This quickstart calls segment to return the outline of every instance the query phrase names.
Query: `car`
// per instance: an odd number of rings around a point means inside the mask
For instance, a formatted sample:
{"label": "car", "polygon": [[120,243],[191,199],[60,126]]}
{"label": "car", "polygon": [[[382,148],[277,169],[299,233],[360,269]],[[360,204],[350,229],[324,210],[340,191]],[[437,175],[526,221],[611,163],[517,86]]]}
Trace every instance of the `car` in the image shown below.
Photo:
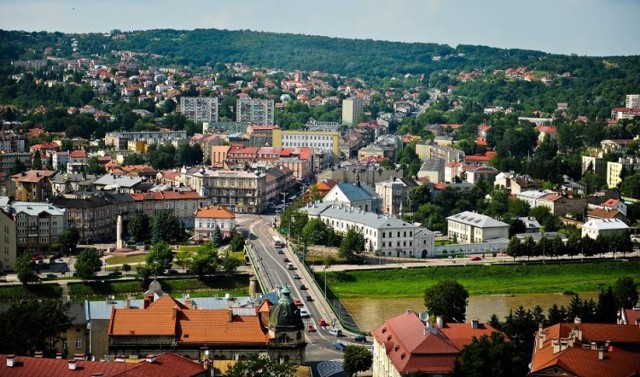
{"label": "car", "polygon": [[341,337],[343,335],[341,329],[334,329],[336,328],[329,330],[329,334],[337,337]]}
{"label": "car", "polygon": [[302,290],[307,290],[307,287],[303,284],[301,285],[300,285],[299,289]]}
{"label": "car", "polygon": [[357,342],[366,342],[367,340],[366,336],[362,335],[358,335],[354,337],[354,341]]}
{"label": "car", "polygon": [[283,250],[280,248],[279,248],[277,252],[279,253],[277,254],[284,254]]}
{"label": "car", "polygon": [[473,258],[472,256],[471,261],[479,261],[483,258],[476,256],[474,257]]}
{"label": "car", "polygon": [[297,306],[302,306],[304,305],[301,300],[300,300],[296,298],[295,300],[294,298],[294,304]]}
{"label": "car", "polygon": [[301,307],[300,310],[300,314],[302,318],[308,318],[310,317],[310,313],[305,309],[307,308]]}
{"label": "car", "polygon": [[291,261],[287,258],[289,257],[284,257],[283,261],[286,263],[289,263]]}
{"label": "car", "polygon": [[324,318],[322,318],[318,320],[318,325],[322,327],[324,327],[328,325],[328,324]]}
{"label": "car", "polygon": [[347,346],[343,343],[338,341],[334,343],[334,347],[336,350],[343,351],[345,350]]}
{"label": "car", "polygon": [[301,279],[301,276],[296,273],[296,274],[293,275],[293,278],[296,279]]}
{"label": "car", "polygon": [[306,297],[306,301],[311,302],[313,302],[314,301],[312,297],[313,296],[307,295]]}
{"label": "car", "polygon": [[315,326],[313,325],[308,325],[307,328],[307,332],[316,332],[317,330]]}

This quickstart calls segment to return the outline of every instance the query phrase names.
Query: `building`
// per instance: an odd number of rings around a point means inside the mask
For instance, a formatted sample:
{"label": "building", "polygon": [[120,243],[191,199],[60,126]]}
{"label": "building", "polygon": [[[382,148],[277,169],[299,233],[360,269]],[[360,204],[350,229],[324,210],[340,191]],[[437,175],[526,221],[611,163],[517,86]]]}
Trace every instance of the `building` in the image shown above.
{"label": "building", "polygon": [[195,211],[194,232],[195,240],[202,241],[213,240],[216,227],[220,229],[223,238],[231,237],[236,227],[235,214],[224,207],[219,205],[217,206],[210,206],[199,208]]}
{"label": "building", "polygon": [[416,144],[416,153],[421,160],[424,161],[436,158],[443,159],[445,163],[456,162],[462,161],[465,157],[465,153],[461,150],[448,146],[443,146],[436,144],[430,144],[427,139],[426,141],[421,141]]}
{"label": "building", "polygon": [[418,186],[418,183],[412,179],[394,177],[388,181],[376,183],[375,188],[376,193],[381,201],[381,212],[387,215],[399,215],[402,211],[404,205],[405,212],[409,210],[408,202],[407,202],[409,190]]}
{"label": "building", "polygon": [[427,178],[431,182],[436,183],[445,181],[444,180],[445,164],[445,160],[438,158],[432,158],[424,161],[421,166],[418,172],[417,177],[418,179],[423,178]]}
{"label": "building", "polygon": [[277,148],[286,147],[309,147],[315,150],[331,154],[333,161],[338,161],[339,155],[339,132],[314,131],[292,130],[282,130],[278,128],[273,130],[273,147]]}
{"label": "building", "polygon": [[630,309],[621,308],[618,315],[618,324],[631,325],[640,325],[640,306],[636,306]]}
{"label": "building", "polygon": [[30,251],[46,251],[51,250],[54,244],[58,244],[62,235],[68,226],[68,215],[65,209],[60,208],[52,204],[39,202],[14,202],[11,206],[12,215],[16,224],[17,246],[20,249]]}
{"label": "building", "polygon": [[256,214],[261,213],[264,209],[266,193],[266,174],[260,171],[212,170],[202,169],[184,176],[185,185],[192,188],[202,196],[210,199],[210,203],[223,205],[235,213],[252,213]]}
{"label": "building", "polygon": [[363,112],[363,102],[362,98],[356,97],[349,99],[344,99],[342,102],[342,124],[351,126],[355,125],[358,121],[360,116]]}
{"label": "building", "polygon": [[50,179],[52,177],[56,174],[56,171],[44,170],[31,170],[13,175],[11,178],[15,185],[16,190],[15,193],[16,200],[38,202],[38,201],[42,202],[50,200],[52,196],[52,189]]}
{"label": "building", "polygon": [[16,225],[9,211],[5,212],[4,208],[0,208],[0,272],[13,270],[17,256],[17,240]]}
{"label": "building", "polygon": [[555,375],[582,377],[626,377],[640,374],[640,327],[635,324],[631,325],[591,323],[582,323],[577,317],[574,323],[561,323],[545,328],[540,327],[535,335],[534,345],[529,376],[536,377]]}
{"label": "building", "polygon": [[373,331],[373,358],[372,368],[374,377],[395,377],[421,375],[430,376],[444,376],[449,375],[464,346],[470,344],[474,338],[479,338],[484,335],[488,336],[497,331],[489,325],[473,320],[469,323],[445,323],[438,316],[436,323],[431,323],[426,313],[416,313],[408,309],[405,313],[385,321],[383,325]]}
{"label": "building", "polygon": [[488,216],[466,211],[447,217],[448,227],[448,238],[455,239],[460,243],[481,243],[488,240],[501,238],[505,239],[509,239],[509,225],[500,221],[494,219]]}
{"label": "building", "polygon": [[0,375],[4,377],[40,377],[63,376],[86,377],[125,377],[129,376],[144,377],[206,377],[211,375],[211,370],[199,363],[170,352],[166,352],[158,355],[150,355],[144,358],[125,362],[125,358],[119,358],[111,362],[89,361],[83,356],[79,359],[68,360],[56,358],[43,358],[41,354],[35,357],[8,355],[0,355]]}
{"label": "building", "polygon": [[322,200],[325,203],[329,203],[336,204],[350,208],[360,210],[366,212],[372,212],[376,213],[380,211],[381,200],[380,199],[372,188],[365,184],[358,182],[354,184],[350,183],[340,183],[334,186]]}
{"label": "building", "polygon": [[637,171],[640,171],[640,157],[627,157],[627,158],[621,156],[617,162],[607,162],[606,179],[608,189],[609,188],[615,188],[619,186],[623,179],[623,175],[626,174],[627,176],[632,175]]}
{"label": "building", "polygon": [[394,169],[386,169],[377,164],[345,164],[319,173],[317,180],[320,181],[325,179],[329,179],[335,182],[341,182],[354,183],[361,182],[374,187],[376,183],[389,180],[395,177],[403,177],[403,170],[397,167]]}
{"label": "building", "polygon": [[629,228],[626,223],[618,219],[591,219],[585,223],[582,227],[582,237],[589,237],[593,239],[597,239],[599,235],[606,236],[618,233],[622,233],[628,230]]}
{"label": "building", "polygon": [[516,195],[517,199],[521,200],[529,204],[531,208],[537,207],[539,204],[539,200],[545,196],[550,193],[554,194],[554,192],[547,190],[529,190],[527,191],[522,191]]}
{"label": "building", "polygon": [[17,133],[12,130],[4,130],[0,132],[0,151],[7,152],[13,152],[24,153],[26,149],[25,148],[26,135],[21,133]]}
{"label": "building", "polygon": [[218,97],[180,97],[180,111],[186,118],[190,119],[196,123],[201,122],[211,123],[214,122],[218,122]]}
{"label": "building", "polygon": [[574,213],[582,213],[587,207],[588,203],[586,197],[584,198],[563,195],[555,192],[551,192],[541,197],[537,201],[537,206],[543,206],[548,207],[553,215],[559,216],[563,216]]}
{"label": "building", "polygon": [[350,228],[354,228],[362,233],[365,239],[365,252],[372,252],[382,256],[424,258],[434,254],[434,234],[429,230],[395,218],[331,203],[317,203],[309,203],[299,210],[307,213],[310,218],[319,218],[336,231],[346,233]]}
{"label": "building", "polygon": [[489,182],[493,182],[498,173],[499,173],[497,169],[490,167],[485,164],[480,164],[473,163],[469,164],[463,164],[462,169],[466,177],[466,181],[472,184],[476,184],[482,180]]}
{"label": "building", "polygon": [[628,94],[630,95],[626,95],[625,107],[629,109],[640,109],[640,94]]}
{"label": "building", "polygon": [[160,131],[141,131],[119,132],[108,132],[105,136],[105,145],[110,146],[118,150],[127,150],[129,141],[143,141],[146,145],[159,144],[170,144],[177,148],[181,144],[188,143],[189,140],[185,131],[158,130]]}
{"label": "building", "polygon": [[126,175],[108,173],[94,181],[93,185],[97,190],[108,191],[115,191],[121,193],[133,193],[137,187],[143,182],[143,179],[139,177],[134,177]]}
{"label": "building", "polygon": [[541,183],[537,180],[532,179],[526,175],[518,175],[511,172],[501,172],[495,176],[494,186],[499,186],[504,187],[510,190],[511,195],[517,195],[524,191],[528,191],[541,188]]}
{"label": "building", "polygon": [[144,213],[151,219],[155,212],[161,210],[167,211],[180,220],[186,229],[194,229],[194,214],[196,210],[209,204],[209,199],[202,197],[199,193],[181,187],[181,189],[143,193],[133,193],[131,196],[135,202],[135,211]]}
{"label": "building", "polygon": [[200,359],[206,354],[216,360],[235,360],[248,353],[263,353],[276,360],[281,360],[301,364],[305,363],[305,348],[304,325],[298,308],[291,299],[289,287],[285,287],[281,290],[277,305],[273,305],[269,300],[245,306],[230,305],[217,309],[194,307],[194,300],[189,299],[181,302],[157,290],[158,282],[154,280],[149,287],[150,291],[145,296],[142,307],[116,308],[112,309],[107,330],[109,354],[143,354],[156,353],[160,350],[168,348],[194,359]]}
{"label": "building", "polygon": [[7,152],[1,149],[0,154],[0,173],[10,176],[13,172],[17,161],[20,161],[25,168],[31,166],[31,156],[29,152]]}
{"label": "building", "polygon": [[259,125],[274,125],[274,101],[269,99],[238,98],[236,105],[236,122],[246,122]]}

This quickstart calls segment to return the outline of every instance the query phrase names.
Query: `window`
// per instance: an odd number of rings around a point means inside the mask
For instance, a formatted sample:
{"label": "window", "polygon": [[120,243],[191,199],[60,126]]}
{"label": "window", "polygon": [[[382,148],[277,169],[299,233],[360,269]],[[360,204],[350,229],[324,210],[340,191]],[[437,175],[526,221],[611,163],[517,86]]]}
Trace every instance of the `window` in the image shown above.
{"label": "window", "polygon": [[77,349],[81,349],[82,347],[82,338],[78,337],[75,340],[75,348]]}

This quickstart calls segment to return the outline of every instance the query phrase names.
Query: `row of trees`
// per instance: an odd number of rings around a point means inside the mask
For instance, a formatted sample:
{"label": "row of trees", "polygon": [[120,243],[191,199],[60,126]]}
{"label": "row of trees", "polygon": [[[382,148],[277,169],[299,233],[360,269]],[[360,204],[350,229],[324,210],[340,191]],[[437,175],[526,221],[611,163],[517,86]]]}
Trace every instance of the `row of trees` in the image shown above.
{"label": "row of trees", "polygon": [[154,244],[158,242],[163,241],[170,243],[180,242],[185,240],[186,236],[183,223],[169,211],[165,210],[155,211],[151,220],[144,212],[136,212],[129,222],[127,227],[130,239],[132,243],[150,241]]}
{"label": "row of trees", "polygon": [[536,243],[532,237],[527,237],[522,241],[514,235],[510,240],[507,247],[507,254],[515,259],[518,257],[558,257],[563,255],[572,256],[583,255],[581,256],[588,257],[609,252],[615,253],[620,252],[624,254],[633,250],[633,244],[631,240],[629,231],[614,233],[605,236],[600,235],[595,239],[588,237],[580,237],[576,234],[572,234],[565,244],[558,236],[552,239],[543,237]]}

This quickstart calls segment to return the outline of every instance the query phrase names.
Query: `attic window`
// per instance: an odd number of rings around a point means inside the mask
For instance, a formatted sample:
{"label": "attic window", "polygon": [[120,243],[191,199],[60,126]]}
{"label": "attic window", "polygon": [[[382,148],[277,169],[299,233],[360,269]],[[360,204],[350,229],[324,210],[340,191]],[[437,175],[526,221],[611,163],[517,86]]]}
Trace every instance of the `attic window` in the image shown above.
{"label": "attic window", "polygon": [[390,341],[392,337],[391,335],[388,335],[387,340]]}
{"label": "attic window", "polygon": [[394,351],[398,351],[399,349],[399,345],[395,345],[394,347]]}
{"label": "attic window", "polygon": [[402,360],[403,359],[404,359],[406,355],[407,354],[403,352],[400,356]]}
{"label": "attic window", "polygon": [[388,330],[386,329],[388,328],[384,327],[383,326],[382,333],[384,333]]}
{"label": "attic window", "polygon": [[189,334],[184,334],[183,338],[184,337],[185,338],[189,338]]}

